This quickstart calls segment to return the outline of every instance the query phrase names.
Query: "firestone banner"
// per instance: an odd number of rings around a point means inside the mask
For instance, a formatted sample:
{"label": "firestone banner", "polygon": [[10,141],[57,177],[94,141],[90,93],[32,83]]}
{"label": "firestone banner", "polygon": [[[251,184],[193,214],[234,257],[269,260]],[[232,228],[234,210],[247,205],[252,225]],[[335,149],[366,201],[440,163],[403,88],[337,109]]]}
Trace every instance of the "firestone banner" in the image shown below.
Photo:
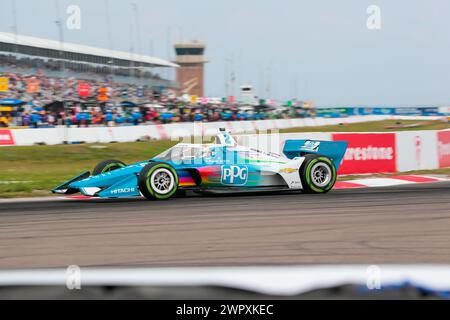
{"label": "firestone banner", "polygon": [[396,172],[396,141],[395,133],[352,133],[350,134],[333,134],[332,139],[335,141],[348,141],[349,145],[342,164],[339,170],[339,174],[354,174],[367,173],[390,172]]}

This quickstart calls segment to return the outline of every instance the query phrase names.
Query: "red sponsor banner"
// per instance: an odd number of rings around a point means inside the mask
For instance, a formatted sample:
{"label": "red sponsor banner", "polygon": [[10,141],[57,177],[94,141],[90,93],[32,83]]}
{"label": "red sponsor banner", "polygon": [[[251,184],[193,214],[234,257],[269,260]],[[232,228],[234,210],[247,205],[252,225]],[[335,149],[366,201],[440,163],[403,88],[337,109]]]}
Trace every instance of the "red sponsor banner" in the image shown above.
{"label": "red sponsor banner", "polygon": [[365,133],[357,134],[354,133],[350,134],[333,134],[333,140],[347,141],[349,143],[347,151],[344,157],[344,160],[339,170],[339,174],[354,174],[365,173],[388,172],[396,172],[396,160],[395,133]]}
{"label": "red sponsor banner", "polygon": [[0,129],[0,145],[4,146],[11,145],[15,145],[14,139],[12,135],[12,132],[8,129]]}
{"label": "red sponsor banner", "polygon": [[450,167],[450,130],[448,131],[444,131],[438,132],[438,151],[439,167],[442,168]]}
{"label": "red sponsor banner", "polygon": [[78,93],[80,97],[88,97],[92,94],[90,93],[91,89],[90,84],[86,83],[80,83],[78,86]]}

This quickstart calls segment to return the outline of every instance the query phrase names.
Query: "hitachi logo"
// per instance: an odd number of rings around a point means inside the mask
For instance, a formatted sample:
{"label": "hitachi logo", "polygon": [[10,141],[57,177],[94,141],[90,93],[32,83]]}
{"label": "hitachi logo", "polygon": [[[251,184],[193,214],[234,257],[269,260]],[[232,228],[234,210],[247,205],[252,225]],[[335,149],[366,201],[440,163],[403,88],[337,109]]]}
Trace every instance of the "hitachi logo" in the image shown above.
{"label": "hitachi logo", "polygon": [[111,194],[130,193],[135,191],[135,188],[123,188],[119,189],[113,190],[112,189]]}

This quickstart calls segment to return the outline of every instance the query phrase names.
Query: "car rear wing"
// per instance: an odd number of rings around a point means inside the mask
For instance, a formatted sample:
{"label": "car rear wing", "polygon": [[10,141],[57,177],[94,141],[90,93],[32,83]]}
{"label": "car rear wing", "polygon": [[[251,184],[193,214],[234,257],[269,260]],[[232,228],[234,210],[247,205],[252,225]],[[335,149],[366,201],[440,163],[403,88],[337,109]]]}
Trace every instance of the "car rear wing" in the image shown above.
{"label": "car rear wing", "polygon": [[327,157],[333,160],[336,169],[338,169],[341,164],[343,158],[347,149],[348,145],[348,141],[330,141],[308,140],[286,140],[283,150],[283,153],[290,159],[297,157],[301,157],[307,154],[313,154],[322,155]]}

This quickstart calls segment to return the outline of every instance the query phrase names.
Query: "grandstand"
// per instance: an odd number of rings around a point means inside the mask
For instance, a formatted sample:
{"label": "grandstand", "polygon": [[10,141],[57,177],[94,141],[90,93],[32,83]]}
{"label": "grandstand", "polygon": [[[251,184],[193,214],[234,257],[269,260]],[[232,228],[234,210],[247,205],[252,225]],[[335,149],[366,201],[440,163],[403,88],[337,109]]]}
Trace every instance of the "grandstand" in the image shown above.
{"label": "grandstand", "polygon": [[79,79],[96,80],[100,77],[111,76],[118,82],[151,87],[158,87],[177,88],[177,84],[167,79],[162,79],[155,71],[161,68],[177,68],[176,64],[159,58],[138,54],[94,47],[27,36],[0,32],[0,71],[12,71],[11,67],[20,66],[25,72],[32,73],[39,69],[43,69],[47,75],[55,77],[71,77]]}

